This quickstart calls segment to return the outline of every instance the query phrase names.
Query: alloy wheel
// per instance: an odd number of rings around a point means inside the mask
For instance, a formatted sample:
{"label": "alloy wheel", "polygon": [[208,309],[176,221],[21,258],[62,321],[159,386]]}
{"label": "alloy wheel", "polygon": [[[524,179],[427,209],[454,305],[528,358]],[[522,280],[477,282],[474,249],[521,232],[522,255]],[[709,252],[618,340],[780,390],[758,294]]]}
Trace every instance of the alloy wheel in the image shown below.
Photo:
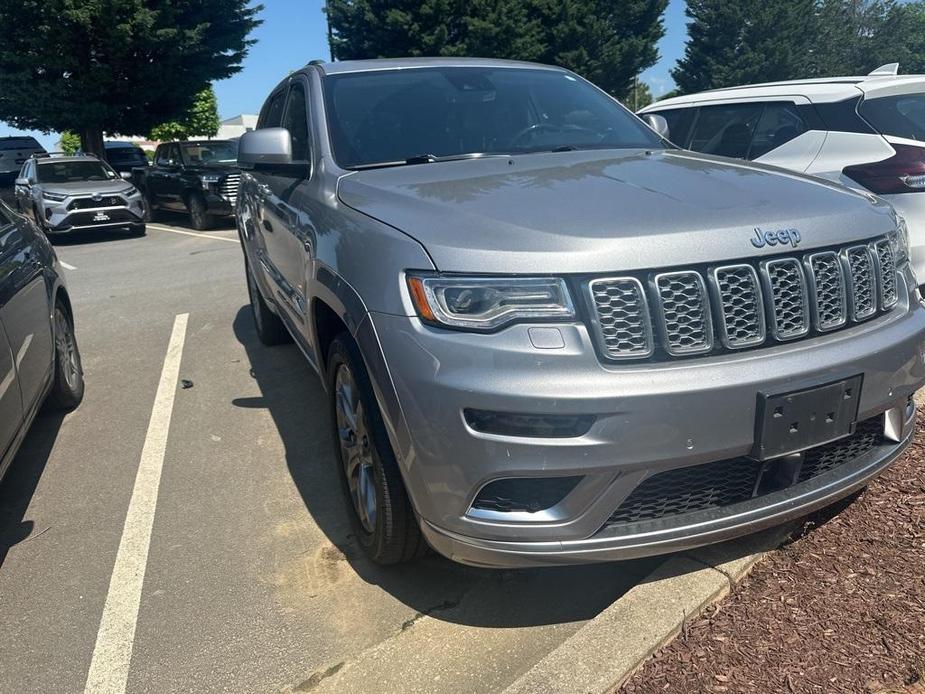
{"label": "alloy wheel", "polygon": [[71,324],[61,307],[56,307],[54,316],[55,322],[55,338],[57,357],[59,361],[62,374],[70,390],[77,389],[81,373],[81,366],[75,338]]}
{"label": "alloy wheel", "polygon": [[372,450],[372,443],[364,410],[357,385],[349,366],[340,364],[335,378],[336,424],[341,453],[341,459],[354,509],[365,531],[371,533],[375,532],[378,506],[376,478]]}

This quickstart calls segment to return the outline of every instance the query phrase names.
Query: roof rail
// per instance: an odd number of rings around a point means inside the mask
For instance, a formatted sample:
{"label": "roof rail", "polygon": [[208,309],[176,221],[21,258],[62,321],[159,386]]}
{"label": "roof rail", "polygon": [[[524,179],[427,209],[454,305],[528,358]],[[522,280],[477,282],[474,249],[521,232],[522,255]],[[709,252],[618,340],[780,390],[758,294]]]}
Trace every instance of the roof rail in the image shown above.
{"label": "roof rail", "polygon": [[876,69],[868,74],[869,77],[890,76],[897,76],[899,69],[899,62],[894,62],[880,66]]}
{"label": "roof rail", "polygon": [[41,159],[57,157],[85,157],[99,159],[97,155],[90,153],[76,153],[70,154],[63,151],[52,151],[50,152],[34,153],[29,157],[33,159]]}

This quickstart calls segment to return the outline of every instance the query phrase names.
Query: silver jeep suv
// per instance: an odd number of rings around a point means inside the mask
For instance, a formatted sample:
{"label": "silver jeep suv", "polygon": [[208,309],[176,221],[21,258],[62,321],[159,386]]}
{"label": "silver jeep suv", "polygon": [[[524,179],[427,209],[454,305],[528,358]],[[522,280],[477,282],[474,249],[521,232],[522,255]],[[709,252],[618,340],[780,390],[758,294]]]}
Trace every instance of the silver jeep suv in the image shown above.
{"label": "silver jeep suv", "polygon": [[139,237],[147,232],[144,217],[144,201],[138,189],[106,163],[90,154],[71,156],[34,156],[27,160],[15,182],[14,195],[15,205],[20,212],[32,216],[37,225],[49,236],[79,231],[113,228],[126,228]]}
{"label": "silver jeep suv", "polygon": [[925,379],[925,313],[909,263],[905,226],[889,206],[868,194],[771,168],[678,150],[599,89],[569,71],[546,66],[488,60],[412,59],[312,64],[281,81],[264,105],[257,130],[242,137],[238,161],[245,170],[237,212],[256,329],[267,345],[293,338],[327,385],[344,489],[360,543],[373,560],[390,563],[412,558],[427,544],[454,560],[482,566],[510,567],[610,560],[674,551],[730,538],[799,516],[854,492],[894,461],[911,441],[915,410],[912,395]]}

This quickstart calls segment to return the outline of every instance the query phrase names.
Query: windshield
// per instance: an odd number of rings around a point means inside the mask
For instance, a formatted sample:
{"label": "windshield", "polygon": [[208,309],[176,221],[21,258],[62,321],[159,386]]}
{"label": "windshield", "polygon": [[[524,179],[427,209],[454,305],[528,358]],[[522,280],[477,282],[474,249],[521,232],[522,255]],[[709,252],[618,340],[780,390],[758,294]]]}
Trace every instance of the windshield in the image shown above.
{"label": "windshield", "polygon": [[345,168],[403,161],[424,155],[455,156],[477,153],[511,154],[570,149],[639,148],[664,148],[664,144],[645,124],[591,84],[563,71],[538,69],[446,67],[373,71],[325,77],[326,104],[335,159]]}
{"label": "windshield", "polygon": [[146,156],[141,149],[133,147],[123,147],[121,148],[110,148],[106,150],[106,155],[109,162],[116,163],[122,163],[146,160]]}
{"label": "windshield", "polygon": [[237,159],[237,143],[233,141],[213,141],[197,143],[180,143],[184,160],[189,165],[218,164],[235,163]]}
{"label": "windshield", "polygon": [[49,161],[38,164],[36,168],[36,180],[40,183],[65,183],[85,181],[101,181],[108,180],[118,177],[115,172],[103,163],[95,160],[85,161]]}
{"label": "windshield", "polygon": [[29,149],[41,149],[41,147],[35,139],[30,137],[24,138],[0,139],[0,150]]}
{"label": "windshield", "polygon": [[882,134],[916,140],[925,141],[925,93],[917,93],[877,98],[863,101],[859,109],[862,116]]}

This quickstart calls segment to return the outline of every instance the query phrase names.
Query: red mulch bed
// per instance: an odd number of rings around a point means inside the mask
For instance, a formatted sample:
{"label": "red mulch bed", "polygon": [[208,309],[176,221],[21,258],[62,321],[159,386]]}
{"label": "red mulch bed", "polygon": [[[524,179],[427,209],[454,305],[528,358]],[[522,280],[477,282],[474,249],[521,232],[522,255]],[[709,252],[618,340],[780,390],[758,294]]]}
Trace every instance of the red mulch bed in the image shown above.
{"label": "red mulch bed", "polygon": [[883,692],[925,693],[925,433],[921,416],[919,430],[907,454],[837,515],[833,510],[808,518],[801,533],[786,546],[764,559],[732,593],[687,625],[678,638],[659,652],[620,690],[625,694],[664,692],[834,693]]}

